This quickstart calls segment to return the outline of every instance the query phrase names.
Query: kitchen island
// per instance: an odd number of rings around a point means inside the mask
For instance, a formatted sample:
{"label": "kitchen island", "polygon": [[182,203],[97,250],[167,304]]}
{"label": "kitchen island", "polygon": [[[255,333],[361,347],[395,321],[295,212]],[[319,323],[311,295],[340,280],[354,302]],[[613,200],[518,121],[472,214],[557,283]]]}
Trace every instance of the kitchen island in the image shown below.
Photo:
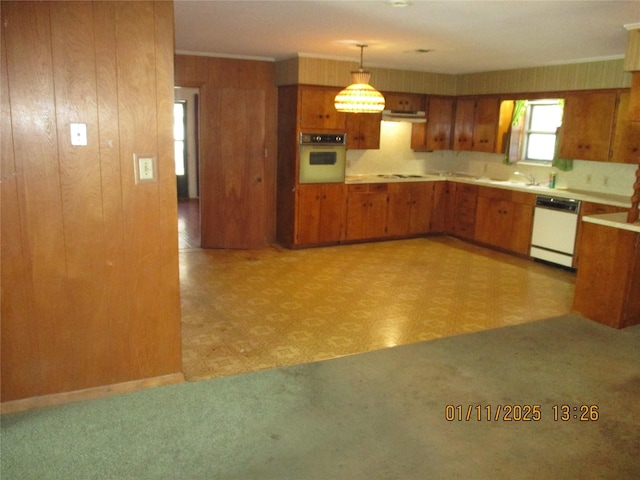
{"label": "kitchen island", "polygon": [[640,222],[626,223],[626,213],[615,213],[602,215],[584,216],[582,224],[582,237],[579,246],[579,258],[574,297],[573,310],[594,321],[616,328],[623,328],[640,323]]}

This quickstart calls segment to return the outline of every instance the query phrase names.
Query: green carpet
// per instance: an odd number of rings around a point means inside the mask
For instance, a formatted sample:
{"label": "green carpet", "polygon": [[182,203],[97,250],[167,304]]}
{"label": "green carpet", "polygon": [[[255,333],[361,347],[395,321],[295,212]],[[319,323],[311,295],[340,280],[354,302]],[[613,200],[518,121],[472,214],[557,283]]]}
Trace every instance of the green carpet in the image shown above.
{"label": "green carpet", "polygon": [[[640,326],[616,331],[576,316],[571,316],[409,345],[310,364],[200,382],[172,385],[95,400],[2,417],[1,479],[244,479],[633,479],[640,477]],[[539,413],[529,412],[531,421],[505,421],[502,412],[498,421],[485,419],[488,406],[494,416],[498,405],[540,405]],[[598,405],[590,412],[595,421],[574,420],[554,421],[553,405]],[[466,416],[472,404],[472,419],[446,421],[446,414]],[[482,419],[477,421],[475,405],[481,405]],[[515,408],[511,417],[525,414]]]}

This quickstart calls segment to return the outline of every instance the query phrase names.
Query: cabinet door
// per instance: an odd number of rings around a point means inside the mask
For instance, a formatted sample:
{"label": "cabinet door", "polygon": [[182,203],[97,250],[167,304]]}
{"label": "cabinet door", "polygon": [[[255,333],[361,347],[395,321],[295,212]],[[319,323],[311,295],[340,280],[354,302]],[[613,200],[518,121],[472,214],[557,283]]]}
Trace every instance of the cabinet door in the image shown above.
{"label": "cabinet door", "polygon": [[474,114],[473,133],[473,143],[472,147],[474,151],[478,151],[491,153],[495,151],[497,131],[500,108],[499,99],[497,98],[481,98],[476,101],[476,106]]}
{"label": "cabinet door", "polygon": [[511,231],[505,244],[505,248],[512,252],[524,255],[529,255],[532,231],[534,206],[517,203],[511,203],[509,216],[511,216]]}
{"label": "cabinet door", "polygon": [[453,124],[453,99],[449,97],[431,97],[426,101],[427,107],[427,123],[414,123],[412,127],[411,148],[415,150],[447,150],[451,148],[451,136]]}
{"label": "cabinet door", "polygon": [[367,185],[350,185],[347,202],[346,232],[345,236],[347,240],[357,240],[379,238],[386,236],[387,224],[388,198],[387,191],[387,184],[369,184]]}
{"label": "cabinet door", "polygon": [[387,232],[389,236],[406,236],[409,232],[409,225],[411,213],[412,192],[409,183],[391,183],[388,189],[389,196],[388,207]]}
{"label": "cabinet door", "polygon": [[640,163],[640,122],[632,122],[628,119],[630,104],[630,92],[624,92],[620,94],[617,109],[613,148],[611,161],[619,163],[625,163],[636,164]]}
{"label": "cabinet door", "polygon": [[309,245],[319,243],[320,239],[320,227],[321,209],[322,189],[322,185],[301,185],[297,187],[297,227],[296,244],[301,245]]}
{"label": "cabinet door", "polygon": [[411,190],[409,220],[409,228],[408,233],[412,235],[429,233],[430,227],[433,205],[434,187],[434,182],[424,182],[420,183],[411,184]]}
{"label": "cabinet door", "polygon": [[475,99],[461,98],[456,101],[453,147],[453,150],[464,150],[468,151],[472,150],[473,142],[473,129],[475,109]]}
{"label": "cabinet door", "polygon": [[616,92],[601,92],[571,93],[566,95],[563,117],[562,134],[562,141],[559,155],[564,158],[599,161],[607,161],[609,157],[609,150],[616,104]]}
{"label": "cabinet door", "polygon": [[427,150],[445,150],[450,149],[453,117],[453,98],[446,98],[434,97],[429,100],[428,107],[427,122],[426,127],[427,131],[426,144]]}
{"label": "cabinet door", "polygon": [[375,114],[359,113],[347,113],[346,117],[347,149],[380,149],[380,132],[382,115],[379,113]]}
{"label": "cabinet door", "polygon": [[384,93],[385,101],[385,110],[404,111],[419,111],[423,110],[424,100],[424,96],[416,94],[390,93]]}
{"label": "cabinet door", "polygon": [[336,243],[341,240],[345,213],[344,184],[319,184],[317,185],[300,185],[297,192],[298,196],[298,219],[296,245],[309,245],[325,243]]}
{"label": "cabinet door", "polygon": [[321,207],[319,234],[318,238],[321,243],[339,242],[342,238],[346,206],[345,188],[344,184],[327,184],[322,186]]}
{"label": "cabinet door", "polygon": [[306,87],[301,87],[300,116],[300,128],[307,130],[332,130],[345,131],[346,125],[346,114],[335,109],[334,102],[335,96],[341,90],[337,89],[322,87]]}
{"label": "cabinet door", "polygon": [[470,239],[474,239],[476,217],[477,195],[477,187],[473,185],[461,184],[456,185],[455,204],[455,217],[453,227],[454,234],[463,238]]}
{"label": "cabinet door", "polygon": [[483,196],[479,196],[477,200],[477,209],[475,227],[475,234],[474,239],[482,243],[495,246],[497,242],[496,238],[498,237],[497,230],[499,230],[502,223],[503,216],[500,204],[504,201],[496,200]]}
{"label": "cabinet door", "polygon": [[433,233],[452,233],[455,214],[454,210],[455,190],[456,184],[448,181],[434,182],[432,212],[430,230]]}

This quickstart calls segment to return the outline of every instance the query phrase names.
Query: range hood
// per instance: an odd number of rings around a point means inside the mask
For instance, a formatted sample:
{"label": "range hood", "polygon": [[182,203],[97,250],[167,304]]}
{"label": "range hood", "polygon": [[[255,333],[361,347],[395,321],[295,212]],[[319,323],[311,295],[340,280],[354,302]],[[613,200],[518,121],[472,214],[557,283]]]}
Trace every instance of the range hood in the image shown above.
{"label": "range hood", "polygon": [[426,123],[426,111],[407,111],[387,110],[382,111],[382,120],[387,121],[405,122],[414,123]]}

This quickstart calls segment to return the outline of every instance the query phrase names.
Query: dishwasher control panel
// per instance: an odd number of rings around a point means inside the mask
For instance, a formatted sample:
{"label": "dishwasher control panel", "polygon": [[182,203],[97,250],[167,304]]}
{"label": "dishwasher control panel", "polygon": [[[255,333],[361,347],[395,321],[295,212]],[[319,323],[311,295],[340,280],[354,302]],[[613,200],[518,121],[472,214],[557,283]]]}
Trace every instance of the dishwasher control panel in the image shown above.
{"label": "dishwasher control panel", "polygon": [[579,211],[581,202],[578,200],[562,198],[543,196],[537,196],[536,201],[536,207],[540,207],[566,211],[577,214]]}

